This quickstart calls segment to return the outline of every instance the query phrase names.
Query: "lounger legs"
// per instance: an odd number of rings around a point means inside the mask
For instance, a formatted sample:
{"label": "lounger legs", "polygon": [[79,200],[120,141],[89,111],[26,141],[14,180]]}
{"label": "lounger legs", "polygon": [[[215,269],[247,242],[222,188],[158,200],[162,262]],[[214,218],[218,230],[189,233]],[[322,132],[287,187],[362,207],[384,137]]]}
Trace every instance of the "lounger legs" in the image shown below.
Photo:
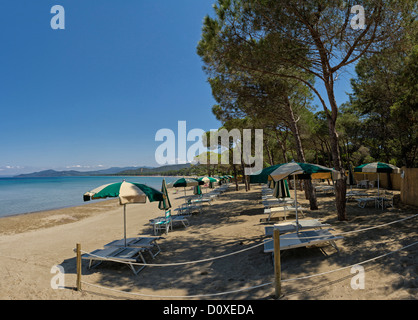
{"label": "lounger legs", "polygon": [[330,241],[331,246],[335,248],[336,249],[338,253],[340,253],[339,249],[336,244],[335,241]]}
{"label": "lounger legs", "polygon": [[152,248],[149,248],[147,251],[150,255],[152,258],[153,260],[161,251],[161,250],[158,244],[159,243],[154,242],[154,245],[157,249],[155,253],[152,252]]}
{"label": "lounger legs", "polygon": [[[135,270],[135,265],[134,265],[130,263],[128,264],[131,269],[134,273],[136,275],[146,267],[145,265],[139,265],[137,270],[136,268]],[[146,262],[141,252],[139,252],[139,257],[142,261],[142,263],[146,264]]]}

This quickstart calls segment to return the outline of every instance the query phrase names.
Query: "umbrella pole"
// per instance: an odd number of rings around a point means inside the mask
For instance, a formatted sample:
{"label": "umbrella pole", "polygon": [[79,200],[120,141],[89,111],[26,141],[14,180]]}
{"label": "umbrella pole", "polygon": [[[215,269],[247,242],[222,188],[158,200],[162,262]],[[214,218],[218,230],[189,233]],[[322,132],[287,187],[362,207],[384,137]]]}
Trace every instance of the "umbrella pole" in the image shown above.
{"label": "umbrella pole", "polygon": [[298,214],[297,202],[297,198],[296,181],[296,175],[293,175],[294,181],[294,188],[295,200],[295,204],[296,220],[296,228],[298,234],[299,231]]}
{"label": "umbrella pole", "polygon": [[126,204],[124,204],[124,245],[126,248],[126,242],[127,244],[126,237]]}

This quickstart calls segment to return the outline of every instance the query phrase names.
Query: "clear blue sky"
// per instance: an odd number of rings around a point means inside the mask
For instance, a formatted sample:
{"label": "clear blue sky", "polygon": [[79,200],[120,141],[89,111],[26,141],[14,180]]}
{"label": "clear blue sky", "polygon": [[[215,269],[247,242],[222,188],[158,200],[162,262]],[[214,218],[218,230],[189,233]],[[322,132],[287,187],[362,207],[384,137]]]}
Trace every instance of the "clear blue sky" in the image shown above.
{"label": "clear blue sky", "polygon": [[[161,128],[169,128],[176,132],[178,121],[187,120],[187,130],[198,128],[206,130],[219,128],[220,124],[211,113],[211,108],[214,103],[196,48],[201,34],[202,20],[206,14],[213,14],[212,5],[216,0],[125,0],[121,1],[111,0],[5,0],[0,2],[0,64],[0,104],[1,108],[0,125],[0,175],[18,171],[32,171],[51,168],[96,169],[99,164],[105,166],[156,165],[154,158],[155,150],[161,142],[155,142],[155,133]],[[51,7],[58,4],[65,8],[65,30],[53,30],[50,25],[51,18],[55,15],[50,13]]]}

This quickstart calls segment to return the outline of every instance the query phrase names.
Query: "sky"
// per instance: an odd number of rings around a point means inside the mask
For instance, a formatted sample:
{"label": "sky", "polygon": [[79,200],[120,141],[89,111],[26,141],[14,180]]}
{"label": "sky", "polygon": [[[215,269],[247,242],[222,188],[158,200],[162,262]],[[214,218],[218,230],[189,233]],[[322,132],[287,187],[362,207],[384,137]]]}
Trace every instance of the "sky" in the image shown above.
{"label": "sky", "polygon": [[[154,138],[159,129],[171,129],[177,135],[178,121],[186,121],[186,131],[196,128],[207,131],[221,126],[211,111],[214,101],[196,47],[201,35],[202,21],[206,14],[213,14],[212,5],[216,0],[126,0],[122,1],[110,0],[2,0],[0,4],[0,135],[0,175],[14,174],[48,169],[65,170],[94,170],[111,167],[138,166],[156,166],[155,151],[162,144]],[[65,11],[65,29],[53,29],[50,22],[56,14],[50,12],[53,5],[61,5]],[[348,75],[337,90],[337,102],[342,103],[346,98]]]}

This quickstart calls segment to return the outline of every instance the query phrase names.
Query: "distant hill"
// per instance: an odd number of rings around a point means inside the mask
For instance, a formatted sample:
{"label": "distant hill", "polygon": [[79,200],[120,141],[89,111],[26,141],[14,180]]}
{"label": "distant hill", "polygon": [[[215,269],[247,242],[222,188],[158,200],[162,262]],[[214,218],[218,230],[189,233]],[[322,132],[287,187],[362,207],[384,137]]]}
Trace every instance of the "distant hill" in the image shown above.
{"label": "distant hill", "polygon": [[135,175],[160,174],[166,172],[178,171],[182,169],[189,168],[191,167],[191,164],[179,164],[175,165],[168,165],[155,168],[147,168],[143,167],[141,168],[137,168],[133,170],[125,170],[118,173],[118,174],[123,175]]}
{"label": "distant hill", "polygon": [[143,167],[113,167],[108,169],[93,171],[83,172],[74,170],[64,171],[47,170],[26,174],[22,174],[15,176],[20,178],[27,177],[57,177],[80,176],[86,176],[109,175],[159,175],[165,172],[169,172],[172,173],[186,168],[190,168],[191,164],[182,164],[178,165],[168,165],[154,168],[145,166]]}
{"label": "distant hill", "polygon": [[[95,175],[98,174],[115,174],[121,172],[121,171],[132,170],[138,169],[138,167],[112,167],[108,169],[106,169],[95,171],[91,171],[90,173]],[[145,168],[153,168],[151,167],[142,167]]]}
{"label": "distant hill", "polygon": [[83,172],[75,171],[76,170],[65,171],[45,170],[43,171],[26,174],[21,174],[14,177],[56,177],[75,176],[83,176],[84,174]]}

